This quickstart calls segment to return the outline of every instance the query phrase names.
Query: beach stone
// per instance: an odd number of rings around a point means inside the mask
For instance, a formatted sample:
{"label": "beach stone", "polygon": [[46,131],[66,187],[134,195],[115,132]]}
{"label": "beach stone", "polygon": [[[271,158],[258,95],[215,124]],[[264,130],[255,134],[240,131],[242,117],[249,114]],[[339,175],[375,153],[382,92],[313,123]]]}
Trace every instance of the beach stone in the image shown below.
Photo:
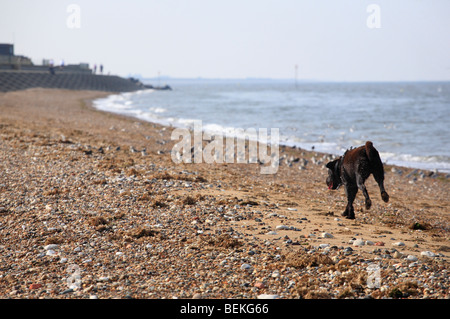
{"label": "beach stone", "polygon": [[252,268],[250,264],[246,263],[245,263],[241,265],[240,268],[242,270],[251,270],[251,268]]}
{"label": "beach stone", "polygon": [[400,252],[396,251],[393,253],[393,257],[396,258],[401,258],[403,256]]}
{"label": "beach stone", "polygon": [[436,257],[435,253],[434,253],[430,251],[422,251],[421,254],[423,256],[433,258],[431,257]]}
{"label": "beach stone", "polygon": [[34,283],[36,284],[31,284],[29,287],[29,289],[38,289],[42,287],[42,284]]}
{"label": "beach stone", "polygon": [[74,289],[70,288],[65,290],[61,292],[60,291],[60,295],[62,295],[74,292]]}
{"label": "beach stone", "polygon": [[405,258],[409,261],[410,261],[414,262],[418,260],[419,259],[415,256],[413,255],[409,255]]}
{"label": "beach stone", "polygon": [[280,272],[278,270],[274,270],[276,271],[272,272],[271,277],[275,278],[279,278],[280,276]]}
{"label": "beach stone", "polygon": [[392,243],[392,245],[397,246],[405,246],[405,243],[404,243],[400,241],[398,242]]}
{"label": "beach stone", "polygon": [[290,228],[289,226],[283,225],[280,225],[276,226],[276,229],[279,230],[289,230]]}
{"label": "beach stone", "polygon": [[56,256],[57,254],[57,252],[53,250],[49,249],[51,250],[47,250],[46,255],[49,256]]}
{"label": "beach stone", "polygon": [[330,246],[329,244],[320,244],[319,247],[320,249],[324,249]]}
{"label": "beach stone", "polygon": [[254,284],[254,288],[255,287],[259,289],[267,288],[266,287],[266,285],[262,282],[257,282]]}
{"label": "beach stone", "polygon": [[54,250],[59,248],[59,245],[55,244],[50,244],[45,246],[44,245],[44,249],[48,251],[50,250]]}
{"label": "beach stone", "polygon": [[365,241],[361,239],[357,239],[353,241],[353,246],[363,246],[365,245]]}
{"label": "beach stone", "polygon": [[332,234],[325,232],[321,234],[321,237],[324,238],[334,238],[334,236]]}

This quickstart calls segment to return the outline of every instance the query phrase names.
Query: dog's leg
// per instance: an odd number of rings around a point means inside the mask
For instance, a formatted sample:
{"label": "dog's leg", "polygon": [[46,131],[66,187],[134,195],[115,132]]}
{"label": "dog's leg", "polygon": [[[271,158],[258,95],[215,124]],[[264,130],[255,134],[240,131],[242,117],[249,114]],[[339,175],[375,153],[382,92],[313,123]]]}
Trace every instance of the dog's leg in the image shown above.
{"label": "dog's leg", "polygon": [[347,206],[342,216],[344,216],[348,219],[355,219],[353,204],[355,198],[358,190],[357,186],[356,186],[352,184],[348,184],[350,185],[345,185],[345,187],[348,203],[347,201]]}
{"label": "dog's leg", "polygon": [[[347,201],[347,205],[345,210],[342,214],[342,216],[347,217],[349,214],[349,206]],[[347,199],[349,198],[348,186],[346,185],[344,186],[345,192]]]}
{"label": "dog's leg", "polygon": [[389,200],[389,196],[384,187],[384,171],[382,165],[381,167],[377,167],[377,169],[373,171],[373,175],[380,189],[381,197],[383,201],[387,203]]}
{"label": "dog's leg", "polygon": [[356,181],[357,179],[357,184],[358,188],[362,191],[365,198],[365,206],[368,211],[371,207],[372,203],[370,199],[369,195],[365,186],[363,178],[362,179],[361,175],[357,175]]}
{"label": "dog's leg", "polygon": [[374,148],[373,147],[369,157],[371,162],[372,168],[372,173],[380,189],[381,197],[384,202],[388,202],[389,200],[389,196],[385,190],[384,185],[384,168],[380,157],[377,151],[376,150],[376,153]]}
{"label": "dog's leg", "polygon": [[382,200],[387,203],[389,200],[389,196],[387,192],[385,191],[383,183],[382,183],[380,184],[379,184]]}

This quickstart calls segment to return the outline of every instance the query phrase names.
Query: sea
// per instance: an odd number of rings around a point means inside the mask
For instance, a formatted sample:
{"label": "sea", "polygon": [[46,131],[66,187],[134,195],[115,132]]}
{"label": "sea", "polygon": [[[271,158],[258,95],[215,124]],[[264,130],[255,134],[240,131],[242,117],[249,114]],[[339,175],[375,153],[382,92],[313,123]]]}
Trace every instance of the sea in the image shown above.
{"label": "sea", "polygon": [[230,128],[249,129],[268,129],[279,128],[280,144],[341,156],[347,148],[361,146],[369,139],[378,150],[384,163],[421,169],[450,173],[450,82],[356,82],[346,83],[264,79],[168,79],[162,83],[160,79],[141,80],[148,84],[170,85],[173,90],[156,90],[148,89],[131,93],[113,95],[94,101],[94,106],[100,110],[128,115],[147,121],[175,127],[191,127],[194,121],[201,120],[203,130],[214,132],[231,132]]}

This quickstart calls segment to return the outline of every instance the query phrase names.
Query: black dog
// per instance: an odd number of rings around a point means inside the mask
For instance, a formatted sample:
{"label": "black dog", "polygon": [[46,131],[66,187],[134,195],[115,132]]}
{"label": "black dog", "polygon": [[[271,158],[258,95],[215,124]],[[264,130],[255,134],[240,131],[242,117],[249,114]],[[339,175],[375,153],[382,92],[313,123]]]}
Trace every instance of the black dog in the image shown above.
{"label": "black dog", "polygon": [[344,184],[348,202],[346,209],[342,215],[349,219],[355,219],[353,203],[359,188],[363,193],[365,197],[365,205],[366,209],[370,209],[371,203],[369,196],[364,183],[372,173],[379,186],[381,192],[381,196],[384,202],[389,202],[389,196],[384,188],[384,169],[378,152],[373,146],[372,142],[367,141],[365,145],[354,149],[347,150],[344,155],[333,161],[326,164],[328,169],[329,175],[326,181],[329,189],[337,190],[342,184]]}

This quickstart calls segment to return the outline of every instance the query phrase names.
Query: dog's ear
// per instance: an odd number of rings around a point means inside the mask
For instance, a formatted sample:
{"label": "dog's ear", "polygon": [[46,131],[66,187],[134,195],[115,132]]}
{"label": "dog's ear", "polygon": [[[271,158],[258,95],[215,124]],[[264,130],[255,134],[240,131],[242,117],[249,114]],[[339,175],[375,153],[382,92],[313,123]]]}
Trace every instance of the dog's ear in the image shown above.
{"label": "dog's ear", "polygon": [[334,170],[337,160],[333,160],[335,161],[328,162],[326,165],[326,167],[332,170]]}

